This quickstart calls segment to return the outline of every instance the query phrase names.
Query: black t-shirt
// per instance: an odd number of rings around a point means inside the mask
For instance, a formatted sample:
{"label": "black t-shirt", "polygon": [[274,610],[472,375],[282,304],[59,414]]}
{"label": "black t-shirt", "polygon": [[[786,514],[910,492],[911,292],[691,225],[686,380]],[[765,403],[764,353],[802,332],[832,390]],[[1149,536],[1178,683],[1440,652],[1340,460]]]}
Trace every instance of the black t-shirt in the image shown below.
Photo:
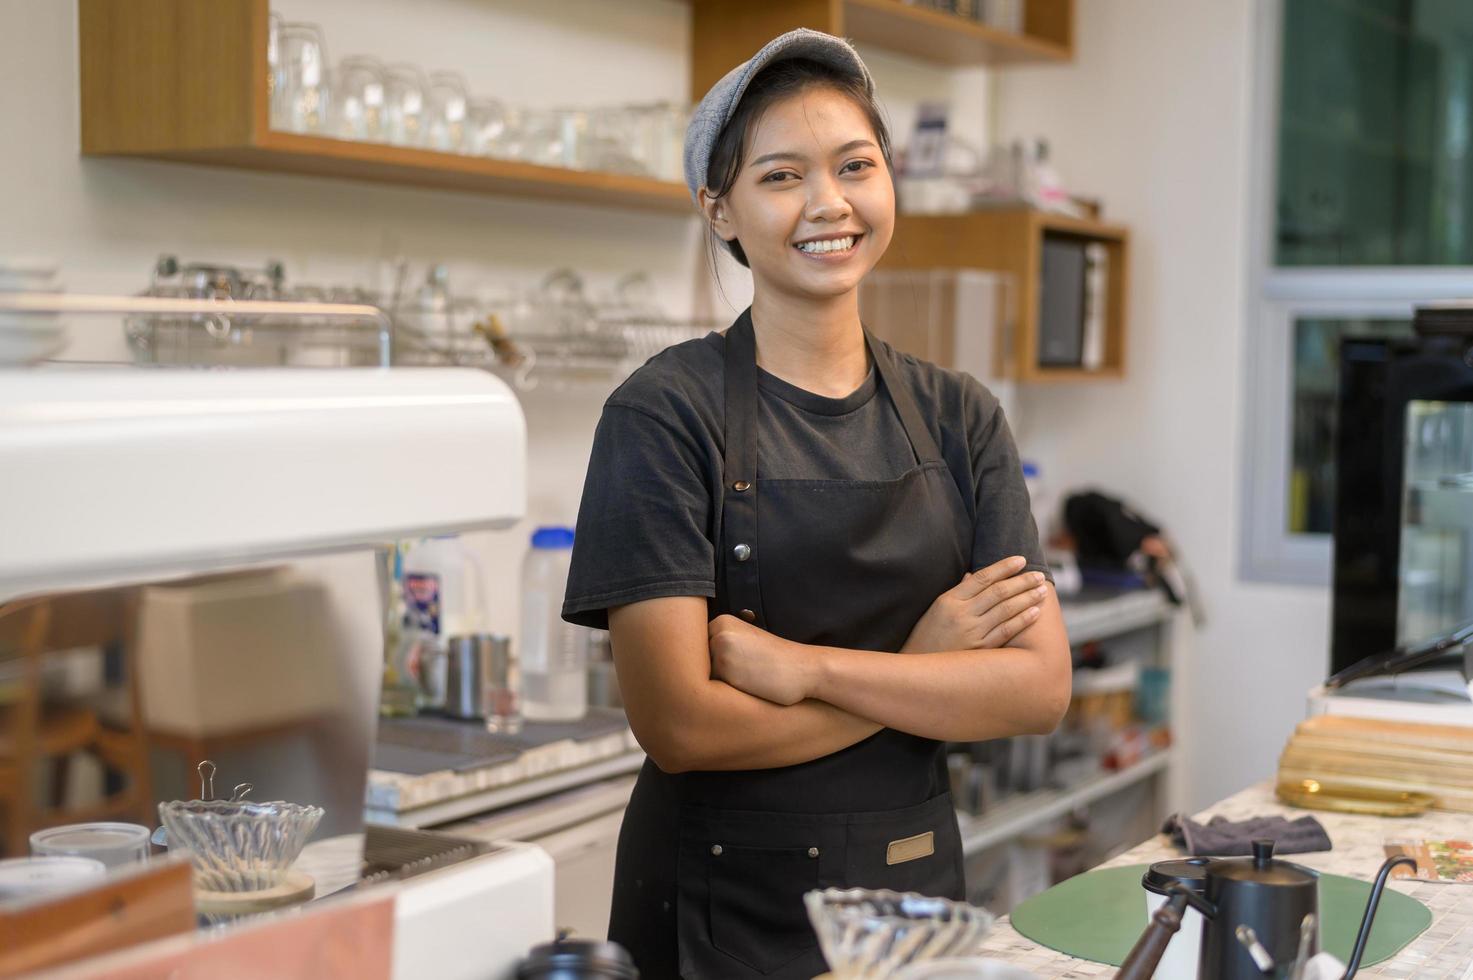
{"label": "black t-shirt", "polygon": [[[658,597],[715,595],[724,445],[724,335],[713,332],[704,338],[676,345],[653,357],[608,397],[596,433],[579,512],[563,619],[581,625],[607,629],[607,608]],[[899,382],[908,386],[973,519],[971,566],[979,569],[1011,555],[1024,555],[1030,568],[1047,574],[1014,441],[996,397],[972,376],[939,367],[887,347],[896,363]],[[759,369],[758,478],[894,481],[918,463],[892,402],[873,368],[859,389],[840,399],[813,394]]]}

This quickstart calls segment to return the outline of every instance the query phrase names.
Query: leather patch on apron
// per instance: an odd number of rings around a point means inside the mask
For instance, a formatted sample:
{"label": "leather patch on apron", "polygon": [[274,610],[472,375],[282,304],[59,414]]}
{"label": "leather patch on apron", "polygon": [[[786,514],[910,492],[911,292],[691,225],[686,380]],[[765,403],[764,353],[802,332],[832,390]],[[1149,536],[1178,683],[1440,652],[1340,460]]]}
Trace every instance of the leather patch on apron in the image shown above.
{"label": "leather patch on apron", "polygon": [[928,831],[914,836],[888,842],[886,865],[896,865],[935,854],[935,832]]}

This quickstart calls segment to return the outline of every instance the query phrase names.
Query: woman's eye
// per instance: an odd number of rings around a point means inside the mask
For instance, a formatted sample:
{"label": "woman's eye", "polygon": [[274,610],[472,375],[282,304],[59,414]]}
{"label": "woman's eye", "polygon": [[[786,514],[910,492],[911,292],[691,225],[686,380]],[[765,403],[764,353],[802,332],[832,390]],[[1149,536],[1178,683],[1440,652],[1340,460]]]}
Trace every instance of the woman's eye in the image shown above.
{"label": "woman's eye", "polygon": [[856,173],[873,166],[870,162],[866,160],[853,160],[845,164],[840,173]]}
{"label": "woman's eye", "polygon": [[780,171],[768,175],[763,178],[762,182],[770,182],[774,183],[781,182],[785,182],[789,178],[796,179],[796,175],[790,172],[784,171]]}

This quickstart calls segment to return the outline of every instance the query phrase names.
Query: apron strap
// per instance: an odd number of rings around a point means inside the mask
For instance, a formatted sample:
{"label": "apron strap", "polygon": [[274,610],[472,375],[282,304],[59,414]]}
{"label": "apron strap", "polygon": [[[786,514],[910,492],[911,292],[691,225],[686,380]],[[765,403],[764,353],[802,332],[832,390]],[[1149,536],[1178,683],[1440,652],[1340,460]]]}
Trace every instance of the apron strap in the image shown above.
{"label": "apron strap", "polygon": [[884,383],[919,462],[923,464],[942,461],[940,451],[929,429],[924,423],[909,388],[898,380],[898,370],[887,348],[874,339],[869,331],[865,329],[865,339],[881,379]]}
{"label": "apron strap", "polygon": [[725,362],[725,418],[722,527],[719,537],[719,563],[725,579],[726,611],[765,629],[761,599],[757,547],[758,507],[757,478],[757,425],[759,413],[755,337],[748,308],[726,333]]}

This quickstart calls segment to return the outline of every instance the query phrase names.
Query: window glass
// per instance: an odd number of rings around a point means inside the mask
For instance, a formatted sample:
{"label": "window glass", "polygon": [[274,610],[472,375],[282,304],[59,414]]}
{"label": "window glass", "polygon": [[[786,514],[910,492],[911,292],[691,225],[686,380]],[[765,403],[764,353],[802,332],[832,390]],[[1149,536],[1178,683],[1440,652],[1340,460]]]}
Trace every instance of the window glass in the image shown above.
{"label": "window glass", "polygon": [[1473,3],[1468,0],[1284,0],[1279,102],[1275,253],[1277,266],[1425,266],[1473,264],[1473,154],[1470,150],[1470,127],[1473,123]]}

